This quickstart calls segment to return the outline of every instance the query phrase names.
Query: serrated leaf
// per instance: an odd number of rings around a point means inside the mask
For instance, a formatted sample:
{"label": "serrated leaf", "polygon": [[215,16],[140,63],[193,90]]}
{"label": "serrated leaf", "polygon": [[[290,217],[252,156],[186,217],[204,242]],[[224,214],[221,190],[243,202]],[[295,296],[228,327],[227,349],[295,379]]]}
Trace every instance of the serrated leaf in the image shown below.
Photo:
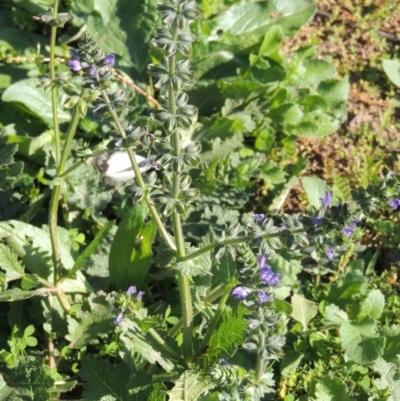
{"label": "serrated leaf", "polygon": [[51,390],[54,384],[54,380],[51,376],[50,368],[46,365],[42,365],[37,361],[28,361],[28,363],[19,365],[18,369],[10,370],[7,373],[8,379],[12,382],[17,394],[21,395],[23,400],[32,401],[48,401],[50,398]]}
{"label": "serrated leaf", "polygon": [[81,368],[78,373],[80,377],[84,380],[82,397],[84,401],[98,401],[101,397],[112,396],[118,401],[125,401],[131,399],[127,388],[127,384],[131,376],[131,371],[127,369],[125,364],[112,363],[107,360],[96,358],[91,358],[87,355],[82,357],[82,363]]}
{"label": "serrated leaf", "polygon": [[228,357],[232,356],[243,341],[245,332],[247,325],[242,315],[246,312],[246,308],[240,307],[233,313],[225,309],[221,316],[222,322],[216,331],[212,335],[207,352],[207,357],[214,359],[221,357]]}
{"label": "serrated leaf", "polygon": [[123,358],[132,357],[136,353],[140,355],[151,364],[160,364],[166,371],[170,371],[174,368],[174,364],[159,352],[156,350],[148,343],[138,336],[130,333],[131,339],[123,335],[119,338],[122,344],[121,350],[121,354]]}
{"label": "serrated leaf", "polygon": [[21,288],[24,290],[29,290],[39,284],[39,280],[38,280],[36,275],[29,274],[22,276],[21,284]]}
{"label": "serrated leaf", "polygon": [[387,401],[397,401],[400,397],[400,380],[397,379],[398,373],[398,369],[396,364],[386,362],[383,358],[379,358],[374,362],[372,366],[374,371],[381,375],[381,379],[375,379],[374,383],[377,388],[381,390],[390,389],[391,395],[387,399]]}
{"label": "serrated leaf", "polygon": [[[49,234],[45,227],[41,229],[27,223],[15,220],[11,220],[6,222],[0,222],[0,238],[3,238],[9,247],[13,249],[23,261],[24,265],[28,267],[30,271],[47,280],[52,280],[52,275],[53,265],[51,260],[52,248]],[[69,269],[74,265],[74,257],[72,248],[73,244],[73,240],[66,229],[58,227],[59,244],[61,261],[64,268]],[[82,273],[78,271],[76,275],[76,279],[67,279],[62,282],[62,288],[67,292],[90,292],[93,290]]]}
{"label": "serrated leaf", "polygon": [[216,386],[216,382],[213,382],[209,376],[202,375],[200,371],[194,371],[186,370],[175,383],[174,387],[167,393],[169,397],[169,401],[196,401],[200,396]]}
{"label": "serrated leaf", "polygon": [[367,364],[372,362],[383,355],[386,338],[378,336],[375,330],[375,322],[369,319],[366,319],[362,322],[357,324],[346,322],[342,324],[339,331],[342,345],[345,350],[348,357],[354,362],[362,364]]}
{"label": "serrated leaf", "polygon": [[385,298],[381,291],[377,289],[369,291],[367,298],[362,301],[360,313],[359,317],[370,317],[374,319],[378,319],[382,314],[385,304]]}
{"label": "serrated leaf", "polygon": [[316,315],[318,311],[318,307],[314,302],[310,301],[298,294],[294,294],[292,298],[291,303],[293,310],[290,316],[295,320],[301,323],[304,331],[307,330],[308,324]]}
{"label": "serrated leaf", "polygon": [[0,268],[5,271],[6,278],[7,282],[21,278],[24,274],[24,269],[19,262],[16,252],[9,247],[4,244],[0,244]]}
{"label": "serrated leaf", "polygon": [[97,341],[100,334],[105,334],[109,332],[113,329],[112,323],[115,317],[110,310],[110,304],[103,295],[99,295],[91,294],[88,300],[90,306],[90,310],[80,310],[73,316],[67,315],[68,329],[68,334],[65,338],[70,341],[70,348],[78,349],[82,347]]}

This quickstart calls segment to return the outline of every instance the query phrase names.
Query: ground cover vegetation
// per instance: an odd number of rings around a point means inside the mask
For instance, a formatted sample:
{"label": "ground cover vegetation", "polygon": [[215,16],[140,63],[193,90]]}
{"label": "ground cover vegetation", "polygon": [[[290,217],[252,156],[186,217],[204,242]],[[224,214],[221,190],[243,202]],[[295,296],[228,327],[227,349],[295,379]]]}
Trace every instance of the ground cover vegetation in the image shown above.
{"label": "ground cover vegetation", "polygon": [[1,157],[0,162],[0,400],[204,400],[342,400],[400,400],[399,357],[400,337],[397,271],[400,259],[398,213],[400,209],[398,91],[400,86],[399,35],[400,4],[395,1],[272,0],[255,2],[233,0],[99,1],[16,0],[1,3],[0,18]]}

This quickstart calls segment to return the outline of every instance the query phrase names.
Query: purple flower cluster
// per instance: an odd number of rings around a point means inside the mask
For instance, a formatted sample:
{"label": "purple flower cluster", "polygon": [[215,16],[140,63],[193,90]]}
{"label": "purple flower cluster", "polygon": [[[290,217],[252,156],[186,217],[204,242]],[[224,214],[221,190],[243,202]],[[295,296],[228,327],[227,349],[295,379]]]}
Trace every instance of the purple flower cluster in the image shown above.
{"label": "purple flower cluster", "polygon": [[351,235],[355,232],[357,224],[359,224],[361,220],[357,218],[352,222],[346,226],[342,229],[342,233],[344,234],[346,238],[350,238]]}
{"label": "purple flower cluster", "polygon": [[257,222],[262,222],[264,220],[265,216],[265,215],[261,213],[259,214],[253,214],[253,219]]}
{"label": "purple flower cluster", "polygon": [[[281,274],[273,272],[271,267],[266,263],[267,259],[267,255],[266,254],[259,257],[258,259],[260,270],[260,280],[265,284],[271,286],[278,286],[280,283],[280,278]],[[242,286],[238,286],[232,291],[232,295],[239,301],[245,300],[250,294],[253,291]],[[261,303],[265,303],[270,301],[274,298],[273,294],[267,294],[262,290],[258,290],[257,295],[258,301]]]}
{"label": "purple flower cluster", "polygon": [[314,217],[312,220],[313,225],[315,226],[319,226],[323,225],[325,220],[324,219],[323,217]]}
{"label": "purple flower cluster", "polygon": [[397,210],[399,208],[400,204],[400,199],[398,198],[393,198],[388,201],[389,206],[392,207],[393,210]]}
{"label": "purple flower cluster", "polygon": [[[145,293],[144,291],[139,291],[138,294],[137,291],[136,286],[131,286],[127,289],[126,294],[129,297],[131,297],[136,294],[137,293],[136,297],[136,300],[141,300]],[[123,315],[123,311],[121,311],[118,315],[114,322],[115,325],[119,325],[122,323]],[[116,309],[114,305],[112,305],[111,308],[111,310],[115,310]]]}
{"label": "purple flower cluster", "polygon": [[321,202],[323,207],[327,208],[331,206],[331,195],[329,191],[326,191],[325,194],[324,198],[321,198]]}
{"label": "purple flower cluster", "polygon": [[260,278],[263,283],[272,286],[278,286],[280,283],[280,278],[281,274],[279,273],[273,273],[271,266],[266,263],[267,257],[266,253],[258,258],[261,271],[260,272]]}
{"label": "purple flower cluster", "polygon": [[333,260],[335,256],[335,250],[332,248],[327,248],[325,252],[327,257],[328,257],[329,260]]}
{"label": "purple flower cluster", "polygon": [[[71,49],[72,57],[67,63],[67,64],[71,69],[72,72],[76,73],[80,71],[89,67],[89,74],[92,78],[97,76],[97,66],[94,64],[89,64],[81,61],[79,52],[75,50]],[[114,66],[115,62],[115,55],[109,53],[104,59],[100,60],[101,65],[105,65]]]}

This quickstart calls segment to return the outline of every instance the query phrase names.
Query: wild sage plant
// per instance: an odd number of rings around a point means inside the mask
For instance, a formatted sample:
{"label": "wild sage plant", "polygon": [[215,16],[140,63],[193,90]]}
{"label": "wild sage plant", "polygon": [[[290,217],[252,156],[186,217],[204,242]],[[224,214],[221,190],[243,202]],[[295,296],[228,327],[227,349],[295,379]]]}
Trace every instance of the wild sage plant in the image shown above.
{"label": "wild sage plant", "polygon": [[[289,215],[278,211],[270,215],[254,214],[254,221],[246,226],[238,224],[227,227],[221,234],[210,229],[201,242],[195,245],[186,240],[183,225],[190,202],[195,202],[200,191],[192,186],[191,170],[198,164],[201,147],[199,143],[183,141],[182,133],[191,129],[196,120],[197,110],[190,103],[186,91],[193,83],[194,76],[188,59],[191,53],[191,43],[196,39],[187,27],[197,18],[196,2],[191,0],[172,0],[159,6],[163,25],[156,30],[153,46],[162,50],[164,57],[160,64],[151,64],[148,70],[159,93],[159,108],[152,111],[152,118],[163,125],[164,135],[156,135],[139,126],[122,124],[118,110],[126,106],[123,90],[110,91],[115,55],[102,53],[93,35],[83,33],[67,64],[72,72],[82,76],[81,89],[75,88],[64,75],[56,76],[53,64],[50,76],[41,78],[40,83],[55,90],[60,86],[71,96],[64,106],[74,110],[63,146],[56,128],[54,158],[56,176],[52,183],[49,222],[53,262],[53,279],[38,275],[33,287],[41,285],[51,294],[55,294],[62,308],[54,307],[51,302],[44,306],[49,315],[56,311],[74,328],[66,337],[70,342],[59,350],[54,342],[57,330],[56,326],[47,327],[49,366],[60,370],[51,377],[60,379],[63,364],[77,347],[80,352],[100,337],[105,341],[99,353],[83,357],[77,375],[85,381],[84,393],[94,395],[98,377],[114,391],[101,393],[102,397],[115,396],[125,400],[137,393],[144,399],[193,399],[206,400],[210,393],[223,400],[259,400],[274,393],[272,363],[280,358],[284,344],[288,318],[285,307],[275,301],[276,287],[280,286],[281,274],[273,270],[273,262],[280,258],[290,261],[314,253],[327,265],[346,252],[346,247],[360,236],[360,224],[365,215],[382,203],[396,209],[400,206],[398,178],[390,173],[380,184],[355,191],[352,201],[334,204],[328,191],[322,199],[320,209],[311,208],[306,214]],[[68,191],[67,176],[80,162],[67,168],[72,142],[80,119],[84,117],[91,103],[95,114],[112,119],[116,131],[110,142],[111,151],[123,150],[128,153],[136,181],[126,188],[126,195],[144,214],[148,212],[159,233],[158,261],[175,277],[181,305],[181,314],[171,327],[166,326],[171,308],[163,308],[164,317],[150,307],[146,308],[146,293],[152,287],[149,278],[141,283],[118,281],[120,287],[126,283],[126,291],[108,294],[107,312],[104,308],[105,294],[89,294],[88,300],[83,300],[77,282],[83,282],[80,259],[68,270],[62,263],[57,223],[58,207],[61,195]],[[36,17],[55,26],[54,31],[68,19],[65,15],[58,16],[56,6],[52,12]],[[20,347],[14,352],[23,354],[32,332],[30,328],[24,335],[25,343],[12,339]],[[143,172],[135,158],[139,154],[146,157],[147,165]],[[100,312],[102,331],[93,334],[93,327]],[[2,360],[14,368],[10,354],[2,352]],[[96,312],[85,321],[85,308]],[[110,277],[120,268],[110,264]],[[53,109],[56,116],[56,100],[53,96]],[[111,364],[98,354],[113,359]],[[139,240],[133,247],[142,247]],[[118,386],[112,381],[118,377]],[[100,375],[90,375],[94,370]]]}

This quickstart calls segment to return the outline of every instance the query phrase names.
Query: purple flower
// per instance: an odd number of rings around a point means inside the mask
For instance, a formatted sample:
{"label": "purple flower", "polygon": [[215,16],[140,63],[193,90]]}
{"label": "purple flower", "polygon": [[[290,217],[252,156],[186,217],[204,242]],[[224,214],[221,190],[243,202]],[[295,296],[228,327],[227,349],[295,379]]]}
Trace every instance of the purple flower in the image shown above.
{"label": "purple flower", "polygon": [[324,198],[321,198],[322,206],[326,208],[331,206],[331,195],[329,191],[326,191],[325,194]]}
{"label": "purple flower", "polygon": [[395,172],[391,170],[387,173],[386,178],[387,179],[391,179],[395,176]]}
{"label": "purple flower", "polygon": [[269,295],[265,294],[265,292],[261,290],[260,290],[257,295],[260,303],[264,303],[268,302],[272,300],[273,296],[272,294]]}
{"label": "purple flower", "polygon": [[342,229],[342,233],[347,237],[345,238],[349,238],[355,231],[355,226],[351,224],[349,226],[345,227]]}
{"label": "purple flower", "polygon": [[144,291],[140,291],[137,295],[137,299],[140,300],[141,300],[145,293]]}
{"label": "purple flower", "polygon": [[123,312],[119,313],[117,317],[114,321],[115,326],[116,325],[120,325],[122,321],[123,317],[123,313],[121,313]]}
{"label": "purple flower", "polygon": [[97,71],[96,64],[95,66],[94,64],[90,66],[90,73],[89,73],[92,78],[93,76],[93,78],[97,76]]}
{"label": "purple flower", "polygon": [[243,301],[248,295],[248,293],[243,287],[239,286],[232,291],[232,294],[236,300]]}
{"label": "purple flower", "polygon": [[79,61],[80,59],[80,57],[79,52],[71,48],[70,47],[70,51],[72,54],[71,60],[75,60]]}
{"label": "purple flower", "polygon": [[327,248],[325,252],[329,260],[333,260],[335,255],[335,250],[332,248]]}
{"label": "purple flower", "polygon": [[130,296],[136,293],[136,291],[137,291],[135,286],[130,286],[126,292],[127,295]]}
{"label": "purple flower", "polygon": [[75,60],[71,59],[71,60],[67,62],[67,64],[71,69],[71,71],[75,73],[81,70],[82,70],[82,68],[81,63],[77,60]]}
{"label": "purple flower", "polygon": [[312,220],[313,225],[315,226],[319,226],[323,225],[324,221],[324,218],[322,217],[314,217]]}
{"label": "purple flower", "polygon": [[262,270],[265,267],[269,267],[267,268],[271,269],[269,265],[267,264],[266,263],[267,257],[268,259],[268,254],[265,254],[258,257],[258,259],[259,265]]}
{"label": "purple flower", "polygon": [[262,222],[264,220],[265,216],[265,215],[261,213],[259,214],[253,214],[253,219],[257,222]]}
{"label": "purple flower", "polygon": [[281,274],[279,273],[274,273],[269,265],[267,265],[261,269],[260,274],[260,278],[263,283],[272,286],[278,286],[280,283],[280,278]]}
{"label": "purple flower", "polygon": [[115,62],[115,55],[111,54],[107,55],[103,61],[104,65],[110,65],[111,67],[114,66]]}
{"label": "purple flower", "polygon": [[230,366],[230,365],[225,358],[221,358],[221,365],[224,366]]}
{"label": "purple flower", "polygon": [[400,205],[400,199],[398,198],[393,198],[388,201],[389,206],[390,206],[394,209],[392,210],[397,210],[397,209]]}

